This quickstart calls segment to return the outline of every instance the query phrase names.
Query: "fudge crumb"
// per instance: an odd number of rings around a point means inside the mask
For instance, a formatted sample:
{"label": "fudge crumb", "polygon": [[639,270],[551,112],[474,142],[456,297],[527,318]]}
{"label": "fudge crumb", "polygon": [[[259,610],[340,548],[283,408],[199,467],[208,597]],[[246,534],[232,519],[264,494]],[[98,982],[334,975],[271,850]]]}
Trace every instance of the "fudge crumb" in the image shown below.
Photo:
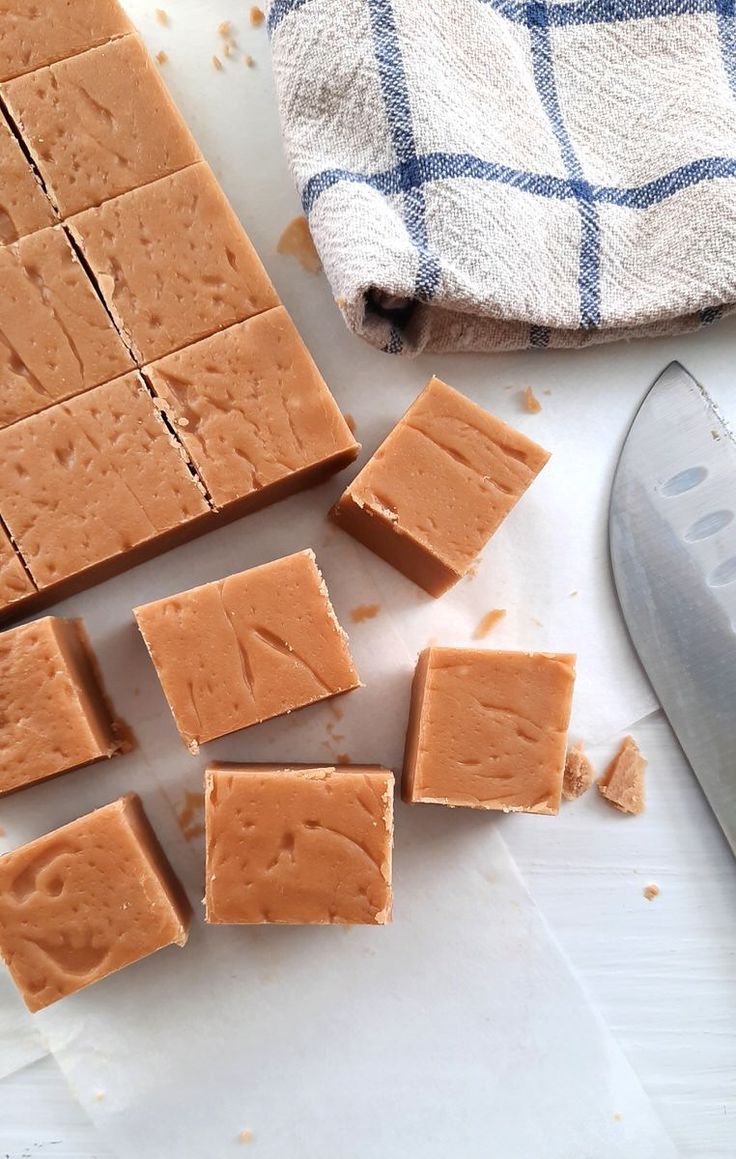
{"label": "fudge crumb", "polygon": [[239,1141],[243,1143],[248,1143],[252,1142],[253,1138],[253,1134],[252,1130],[248,1129],[243,1129],[240,1133],[238,1137]]}
{"label": "fudge crumb", "polygon": [[583,742],[577,742],[567,751],[563,779],[562,795],[565,800],[573,800],[578,798],[590,788],[595,776],[591,762],[583,750]]}
{"label": "fudge crumb", "polygon": [[251,6],[249,16],[251,25],[254,27],[258,27],[264,23],[264,13],[260,7],[253,5],[255,6]]}
{"label": "fudge crumb", "polygon": [[335,720],[340,721],[343,717],[344,713],[342,709],[336,704],[331,701],[328,701],[327,707],[335,719]]}
{"label": "fudge crumb", "polygon": [[168,13],[164,10],[160,8],[156,8],[154,11],[155,18],[158,23],[163,26],[169,26],[169,18]]}
{"label": "fudge crumb", "polygon": [[578,590],[575,590],[569,593],[570,597],[570,598],[574,598],[578,596],[579,594]]}
{"label": "fudge crumb", "polygon": [[532,622],[536,627],[541,628],[543,627],[543,622],[536,617],[531,617]]}
{"label": "fudge crumb", "polygon": [[163,50],[159,50],[156,54],[156,59],[159,65],[163,65],[167,63],[169,58],[167,53]]}
{"label": "fudge crumb", "polygon": [[244,64],[248,67],[252,69],[255,65],[254,58],[249,54],[244,54],[243,59]]}
{"label": "fudge crumb", "polygon": [[231,22],[228,20],[224,20],[219,25],[217,30],[220,37],[226,40],[233,40],[233,30]]}
{"label": "fudge crumb", "polygon": [[617,1112],[613,1112],[613,1119],[618,1122],[622,1121],[622,1117],[621,1113]]}
{"label": "fudge crumb", "polygon": [[354,418],[352,414],[348,413],[343,416],[348,427],[352,434],[355,434],[356,430],[356,423]]}
{"label": "fudge crumb", "polygon": [[598,782],[599,792],[615,807],[623,812],[635,815],[643,813],[645,808],[644,791],[644,773],[647,762],[642,756],[636,743],[631,736],[626,736],[620,749]]}
{"label": "fudge crumb", "polygon": [[350,755],[346,753],[338,753],[335,757],[335,761],[337,766],[345,765],[349,765],[352,763],[352,759]]}
{"label": "fudge crumb", "polygon": [[212,64],[213,68],[217,71],[223,71],[223,66],[222,62],[217,55],[212,55]]}
{"label": "fudge crumb", "polygon": [[176,817],[185,840],[190,841],[204,832],[204,827],[194,818],[204,810],[204,794],[200,792],[192,792],[186,791],[184,799],[184,803]]}
{"label": "fudge crumb", "polygon": [[528,385],[522,393],[523,404],[524,408],[527,412],[535,414],[540,412],[542,407],[532,388]]}
{"label": "fudge crumb", "polygon": [[350,614],[351,621],[354,623],[361,623],[367,620],[374,619],[380,610],[380,604],[366,604],[357,606],[351,609]]}
{"label": "fudge crumb", "polygon": [[303,216],[298,216],[291,221],[283,231],[277,244],[277,253],[295,257],[306,271],[316,274],[323,268],[311,235],[307,221]]}
{"label": "fudge crumb", "polygon": [[488,636],[493,629],[506,615],[506,609],[492,609],[485,614],[479,622],[472,635],[472,639],[477,640],[483,639]]}
{"label": "fudge crumb", "polygon": [[95,1101],[100,1102],[105,1099],[105,1091],[100,1089],[95,1092],[94,1097]]}
{"label": "fudge crumb", "polygon": [[222,51],[225,57],[229,59],[234,55],[235,50],[235,46],[230,42],[224,42]]}
{"label": "fudge crumb", "polygon": [[651,883],[644,887],[643,891],[643,895],[649,902],[660,895],[660,888],[656,883]]}

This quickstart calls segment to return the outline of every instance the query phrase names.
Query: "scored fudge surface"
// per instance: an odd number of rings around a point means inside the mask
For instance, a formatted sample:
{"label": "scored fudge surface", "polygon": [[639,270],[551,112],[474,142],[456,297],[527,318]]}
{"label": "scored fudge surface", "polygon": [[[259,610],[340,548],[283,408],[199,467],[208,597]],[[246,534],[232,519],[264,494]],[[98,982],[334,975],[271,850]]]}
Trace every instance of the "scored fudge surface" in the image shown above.
{"label": "scored fudge surface", "polygon": [[421,653],[415,674],[405,752],[402,794],[406,801],[553,814],[559,811],[575,670],[575,656],[564,654],[530,653],[433,647]]}
{"label": "scored fudge surface", "polygon": [[133,32],[133,26],[115,0],[0,0],[0,82],[70,56],[120,35]]}
{"label": "scored fudge surface", "polygon": [[24,566],[22,561],[15,549],[4,527],[0,523],[0,609],[9,607],[17,601],[34,594],[37,590]]}
{"label": "scored fudge surface", "polygon": [[0,245],[7,245],[30,233],[53,224],[56,218],[53,208],[38,180],[31,165],[0,111]]}
{"label": "scored fudge surface", "polygon": [[181,736],[194,754],[202,743],[361,685],[350,655],[347,639],[335,616],[313,552],[307,550],[134,609],[134,613]]}
{"label": "scored fudge surface", "polygon": [[84,571],[130,553],[142,545],[211,512],[183,457],[138,375],[133,373],[49,408],[0,431],[0,513],[39,590]]}
{"label": "scored fudge surface", "polygon": [[279,304],[278,298],[251,243],[207,164],[199,163],[71,217],[68,223],[89,265],[107,305],[137,357],[147,363],[246,318]]}
{"label": "scored fudge surface", "polygon": [[297,924],[386,924],[391,916],[391,852],[393,828],[393,773],[376,766],[337,767],[214,764],[207,769],[205,780],[206,868],[206,921],[218,924],[286,923]]}
{"label": "scored fudge surface", "polygon": [[526,437],[434,377],[344,493],[332,511],[333,520],[432,595],[439,596],[461,578],[549,458],[549,454]]}
{"label": "scored fudge surface", "polygon": [[186,944],[192,909],[146,817],[138,797],[132,793],[0,857],[0,952],[28,1008],[35,1012],[167,946]]}
{"label": "scored fudge surface", "polygon": [[0,428],[122,374],[133,368],[132,360],[60,227],[42,230],[0,250]]}
{"label": "scored fudge surface", "polygon": [[121,752],[126,749],[121,726],[113,717],[97,673],[95,660],[81,621],[47,617],[0,633],[0,795]]}
{"label": "scored fudge surface", "polygon": [[62,216],[73,214],[202,160],[198,149],[139,37],[128,35],[5,84],[3,93],[8,109],[34,159],[46,187]]}
{"label": "scored fudge surface", "polygon": [[276,307],[181,350],[146,368],[146,373],[168,416],[196,466],[214,504],[219,507],[247,498],[251,505],[270,501],[343,467],[357,456],[360,448],[284,307]]}

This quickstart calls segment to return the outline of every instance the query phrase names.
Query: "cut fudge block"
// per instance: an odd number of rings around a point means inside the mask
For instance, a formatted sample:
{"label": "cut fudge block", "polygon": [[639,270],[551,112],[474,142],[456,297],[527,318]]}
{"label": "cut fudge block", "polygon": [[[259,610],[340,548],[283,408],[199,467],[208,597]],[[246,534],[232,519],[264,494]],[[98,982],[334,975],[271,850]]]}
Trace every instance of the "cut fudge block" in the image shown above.
{"label": "cut fudge block", "polygon": [[621,812],[637,815],[645,811],[644,777],[647,761],[642,755],[633,737],[627,735],[624,739],[618,752],[597,782],[599,792],[616,808]]}
{"label": "cut fudge block", "polygon": [[193,753],[201,743],[359,686],[360,682],[350,655],[347,638],[335,616],[313,552],[307,550],[134,609],[134,613],[180,733]]}
{"label": "cut fudge block", "polygon": [[6,608],[18,601],[35,593],[36,589],[6,531],[0,523],[0,609]]}
{"label": "cut fudge block", "polygon": [[118,36],[133,31],[133,26],[115,0],[0,0],[0,82],[73,55]]}
{"label": "cut fudge block", "polygon": [[12,81],[3,87],[4,100],[37,166],[51,198],[64,218],[202,160],[198,148],[160,77],[158,70],[137,36],[126,36]]}
{"label": "cut fudge block", "polygon": [[206,921],[217,924],[288,923],[295,924],[386,924],[391,916],[391,860],[393,825],[393,773],[377,766],[336,767],[214,764],[207,769],[205,780],[206,870]]}
{"label": "cut fudge block", "polygon": [[81,248],[111,312],[135,354],[147,363],[234,323],[277,305],[279,301],[257,254],[209,168],[202,162],[74,216],[67,222]]}
{"label": "cut fudge block", "polygon": [[0,245],[8,245],[27,235],[54,223],[56,219],[54,210],[25,154],[0,111]]}
{"label": "cut fudge block", "polygon": [[439,596],[460,579],[549,458],[549,454],[526,437],[434,377],[344,493],[331,513],[334,521],[432,595]]}
{"label": "cut fudge block", "polygon": [[0,633],[0,796],[15,790],[122,752],[128,748],[124,729],[114,717],[99,678],[96,662],[82,622],[48,617]]}
{"label": "cut fudge block", "polygon": [[466,806],[475,808],[555,814],[559,810],[566,753],[566,743],[575,674],[575,656],[563,654],[529,653],[432,647],[421,653],[414,679],[405,753],[402,793],[406,801]]}
{"label": "cut fudge block", "polygon": [[13,538],[39,590],[93,567],[103,576],[106,562],[115,559],[115,570],[122,569],[118,557],[130,557],[134,562],[137,548],[164,535],[178,532],[190,521],[211,512],[178,446],[174,441],[138,375],[130,374],[20,421],[0,431],[0,516]]}
{"label": "cut fudge block", "polygon": [[45,229],[0,250],[0,428],[120,375],[133,368],[132,360],[61,228]]}
{"label": "cut fudge block", "polygon": [[189,903],[167,860],[135,794],[130,794],[0,857],[0,952],[28,1008],[35,1012],[167,946],[186,944],[191,916]]}
{"label": "cut fudge block", "polygon": [[344,467],[358,455],[359,447],[284,307],[278,307],[236,325],[169,356],[147,368],[146,373],[170,421],[186,447],[214,504],[221,509],[239,501],[242,511],[260,506],[307,486]]}

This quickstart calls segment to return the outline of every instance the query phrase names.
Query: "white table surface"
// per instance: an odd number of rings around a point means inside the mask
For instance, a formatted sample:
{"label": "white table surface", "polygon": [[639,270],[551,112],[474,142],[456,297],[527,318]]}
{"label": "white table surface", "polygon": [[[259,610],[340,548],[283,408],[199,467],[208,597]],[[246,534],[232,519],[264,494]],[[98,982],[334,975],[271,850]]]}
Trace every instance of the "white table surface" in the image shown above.
{"label": "white table surface", "polygon": [[[555,824],[531,827],[509,816],[500,827],[532,893],[602,1015],[624,1049],[683,1156],[700,1159],[733,1159],[736,1145],[736,866],[664,719],[656,713],[632,728],[650,762],[647,814],[639,818],[621,818],[593,793],[564,809]],[[311,279],[274,251],[281,228],[300,209],[280,152],[265,33],[248,28],[245,6],[235,0],[170,0],[171,28],[157,26],[152,6],[133,0],[126,5],[152,47],[170,53],[165,75],[203,149],[244,220],[284,300],[330,383],[352,373],[357,343],[344,330],[323,280]],[[670,358],[678,357],[724,398],[731,376],[736,320],[694,336],[573,352],[532,353],[481,360],[495,382],[544,389],[579,389],[581,406],[595,405],[596,392],[635,378],[643,388]],[[26,1159],[38,1155],[77,1159],[108,1154],[70,1094],[54,1061],[47,1058],[0,1082],[0,1159]],[[254,55],[256,68],[230,63],[224,73],[214,73],[209,60],[219,47],[217,24],[230,18],[239,30],[241,50]],[[418,383],[435,369],[462,388],[462,365],[478,369],[480,359],[458,360],[422,359],[414,365]],[[392,374],[392,363],[379,353],[360,350],[360,361],[372,360],[377,378]],[[650,881],[658,884],[662,894],[649,903],[641,892]],[[610,753],[610,743],[592,751],[600,762]]]}

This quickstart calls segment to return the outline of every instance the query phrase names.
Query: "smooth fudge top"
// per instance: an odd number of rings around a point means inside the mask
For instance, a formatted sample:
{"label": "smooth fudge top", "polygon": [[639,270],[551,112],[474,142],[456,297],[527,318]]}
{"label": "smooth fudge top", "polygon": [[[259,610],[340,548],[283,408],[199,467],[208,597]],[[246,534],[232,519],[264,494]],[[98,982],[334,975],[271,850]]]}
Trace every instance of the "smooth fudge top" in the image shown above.
{"label": "smooth fudge top", "polygon": [[554,814],[559,810],[575,672],[574,655],[431,647],[422,652],[415,674],[406,747],[402,790],[405,800],[494,809]]}
{"label": "smooth fudge top", "polygon": [[201,743],[359,686],[360,682],[350,655],[347,638],[335,616],[313,552],[307,550],[134,609],[134,613],[181,736],[193,753]]}
{"label": "smooth fudge top", "polygon": [[199,163],[71,217],[68,223],[89,265],[107,305],[137,357],[145,362],[154,360],[236,322],[278,305],[278,298],[256,252],[207,164]]}
{"label": "smooth fudge top", "polygon": [[192,911],[147,820],[137,795],[130,794],[0,857],[0,952],[30,1011],[37,1011],[168,945],[185,945]]}
{"label": "smooth fudge top", "polygon": [[199,151],[160,77],[158,70],[139,38],[131,34],[5,84],[2,95],[36,163],[50,196],[64,218],[202,160]]}
{"label": "smooth fudge top", "polygon": [[97,675],[90,647],[80,622],[46,617],[0,633],[0,795],[114,754],[124,747]]}
{"label": "smooth fudge top", "polygon": [[0,431],[0,516],[12,535],[39,590],[111,559],[210,511],[185,460],[138,375],[133,373],[36,414]]}
{"label": "smooth fudge top", "polygon": [[6,80],[75,54],[120,35],[133,31],[133,26],[115,0],[0,0],[0,81]]}
{"label": "smooth fudge top", "polygon": [[393,773],[375,766],[325,767],[215,764],[208,768],[205,780],[206,857],[206,917],[210,923],[383,924],[391,919],[391,855],[393,816]]}
{"label": "smooth fudge top", "polygon": [[434,595],[439,595],[464,575],[485,544],[550,457],[542,448],[438,379],[434,377],[344,493],[333,512],[335,520]]}
{"label": "smooth fudge top", "polygon": [[193,460],[214,503],[220,507],[261,490],[289,475],[335,458],[348,462],[360,451],[337,405],[285,309],[277,307],[227,329],[167,357],[147,368],[148,376],[170,420]]}
{"label": "smooth fudge top", "polygon": [[[8,245],[26,235],[55,223],[56,215],[29,162],[0,111],[0,245]],[[0,54],[3,39],[0,35]]]}
{"label": "smooth fudge top", "polygon": [[17,601],[33,594],[36,589],[9,537],[0,523],[0,608],[8,607]]}
{"label": "smooth fudge top", "polygon": [[45,229],[0,250],[0,426],[4,426],[121,375],[133,367],[132,360],[60,227]]}

